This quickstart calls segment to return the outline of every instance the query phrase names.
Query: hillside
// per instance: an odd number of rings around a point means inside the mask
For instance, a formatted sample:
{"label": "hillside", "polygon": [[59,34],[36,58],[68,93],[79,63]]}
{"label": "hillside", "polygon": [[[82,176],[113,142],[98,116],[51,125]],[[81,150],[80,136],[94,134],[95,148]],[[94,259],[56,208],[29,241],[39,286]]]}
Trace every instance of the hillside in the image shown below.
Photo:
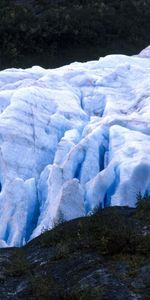
{"label": "hillside", "polygon": [[32,241],[23,248],[0,249],[0,299],[19,300],[43,300],[47,299],[56,300],[122,300],[141,299],[146,300],[150,299],[150,228],[149,201],[146,206],[135,209],[124,207],[117,207],[107,208],[94,214],[93,216],[77,219],[57,226],[52,231],[48,231]]}
{"label": "hillside", "polygon": [[1,45],[0,54],[0,67],[3,68],[13,66],[26,67],[35,64],[41,65],[46,67],[62,65],[71,61],[78,60],[83,61],[98,58],[99,56],[111,53],[120,53],[133,54],[138,52],[149,44],[150,36],[150,4],[149,0],[142,1],[126,0],[119,1],[115,0],[100,0],[94,1],[80,0],[56,0],[37,0],[23,1],[1,0],[0,5],[0,17],[1,21],[0,28],[0,41]]}

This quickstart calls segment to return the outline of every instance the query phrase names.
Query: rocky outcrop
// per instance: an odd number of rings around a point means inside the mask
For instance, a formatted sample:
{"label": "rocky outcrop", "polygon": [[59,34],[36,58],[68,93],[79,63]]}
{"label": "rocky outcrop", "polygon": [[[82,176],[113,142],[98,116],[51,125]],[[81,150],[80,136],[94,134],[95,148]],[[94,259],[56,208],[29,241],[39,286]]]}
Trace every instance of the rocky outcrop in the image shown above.
{"label": "rocky outcrop", "polygon": [[18,248],[0,249],[0,299],[29,300],[47,299],[56,300],[125,300],[150,299],[150,294],[149,284],[150,280],[150,234],[146,233],[144,228],[149,226],[149,214],[150,210],[142,210],[142,214],[135,209],[124,207],[115,207],[105,209],[90,217],[82,218],[59,225],[54,230],[46,232],[22,248]]}

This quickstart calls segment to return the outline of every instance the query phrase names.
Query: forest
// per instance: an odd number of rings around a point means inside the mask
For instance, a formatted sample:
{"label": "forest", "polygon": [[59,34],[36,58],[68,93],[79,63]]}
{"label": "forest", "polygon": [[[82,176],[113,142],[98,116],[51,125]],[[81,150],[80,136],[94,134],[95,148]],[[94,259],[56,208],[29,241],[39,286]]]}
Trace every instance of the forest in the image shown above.
{"label": "forest", "polygon": [[[72,60],[79,59],[84,60],[95,59],[102,53],[102,49],[108,53],[119,52],[129,54],[136,53],[148,45],[150,36],[150,4],[149,0],[141,1],[119,0],[96,0],[98,1],[76,0],[30,0],[26,1],[22,0],[1,0],[0,3],[0,60],[0,67],[3,68],[9,66],[20,66],[20,61],[27,66],[27,57],[31,56],[31,62],[34,57],[41,57],[48,53],[52,60],[60,54],[64,48],[67,53],[72,52],[78,53],[78,57],[74,54]],[[89,54],[88,49],[91,49],[92,54]],[[37,59],[36,64],[40,64],[39,59]],[[72,59],[68,57],[68,61]]]}

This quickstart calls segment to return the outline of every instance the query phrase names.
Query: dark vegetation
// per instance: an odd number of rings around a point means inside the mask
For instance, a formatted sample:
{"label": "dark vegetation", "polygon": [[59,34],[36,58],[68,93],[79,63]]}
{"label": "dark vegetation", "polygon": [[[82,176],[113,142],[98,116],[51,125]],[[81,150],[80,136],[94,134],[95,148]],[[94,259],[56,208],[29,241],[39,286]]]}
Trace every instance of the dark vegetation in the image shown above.
{"label": "dark vegetation", "polygon": [[146,300],[150,299],[150,197],[138,195],[137,208],[121,207],[110,207],[98,211],[92,216],[78,219],[58,225],[53,230],[45,232],[40,236],[21,249],[14,248],[10,249],[0,249],[0,299],[29,299],[44,300],[46,299],[55,300],[117,300],[139,299]]}
{"label": "dark vegetation", "polygon": [[27,67],[28,65],[39,64],[47,67],[54,66],[78,59],[79,60],[97,59],[101,55],[120,52],[130,54],[134,54],[148,45],[150,38],[150,0],[93,0],[46,0],[0,0],[0,68],[8,67],[12,66]]}

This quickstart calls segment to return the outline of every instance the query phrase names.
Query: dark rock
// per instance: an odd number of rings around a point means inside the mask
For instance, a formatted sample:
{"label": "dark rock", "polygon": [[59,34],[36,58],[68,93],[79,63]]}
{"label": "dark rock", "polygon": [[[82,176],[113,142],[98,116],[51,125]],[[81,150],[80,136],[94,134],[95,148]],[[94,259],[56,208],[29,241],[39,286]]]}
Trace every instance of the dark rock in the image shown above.
{"label": "dark rock", "polygon": [[139,290],[147,290],[147,293],[148,291],[150,295],[150,264],[146,265],[145,265],[139,270],[137,275],[132,282],[131,285],[135,288]]}
{"label": "dark rock", "polygon": [[[148,218],[144,222],[144,215],[138,219],[136,209],[132,209],[127,207],[110,207],[98,212],[92,216],[71,221],[57,226],[54,230],[46,232],[21,249],[16,248],[0,249],[0,300],[8,299],[12,300],[50,300],[127,300],[150,299],[150,263],[149,265],[150,253],[149,234],[143,235],[143,230],[144,226],[149,226]],[[115,241],[118,246],[113,246]]]}

